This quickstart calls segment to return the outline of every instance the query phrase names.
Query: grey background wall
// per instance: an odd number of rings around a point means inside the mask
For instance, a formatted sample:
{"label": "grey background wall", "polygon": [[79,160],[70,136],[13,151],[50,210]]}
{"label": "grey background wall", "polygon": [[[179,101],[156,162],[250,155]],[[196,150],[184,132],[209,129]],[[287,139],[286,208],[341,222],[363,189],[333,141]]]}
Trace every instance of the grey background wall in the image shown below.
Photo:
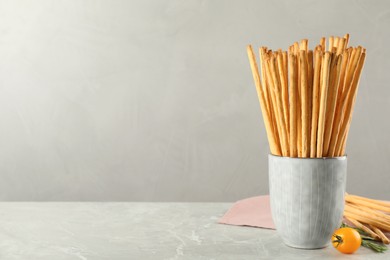
{"label": "grey background wall", "polygon": [[361,82],[348,144],[349,166],[347,191],[354,193],[390,200],[390,126],[388,111],[390,104],[390,1],[246,1],[200,0],[66,1],[40,1],[0,1],[0,200],[120,200],[143,201],[231,201],[268,192],[267,161],[268,145],[245,50],[246,44],[265,45],[275,49],[286,48],[294,41],[307,37],[313,46],[322,36],[351,34],[351,44],[366,46],[368,57]]}

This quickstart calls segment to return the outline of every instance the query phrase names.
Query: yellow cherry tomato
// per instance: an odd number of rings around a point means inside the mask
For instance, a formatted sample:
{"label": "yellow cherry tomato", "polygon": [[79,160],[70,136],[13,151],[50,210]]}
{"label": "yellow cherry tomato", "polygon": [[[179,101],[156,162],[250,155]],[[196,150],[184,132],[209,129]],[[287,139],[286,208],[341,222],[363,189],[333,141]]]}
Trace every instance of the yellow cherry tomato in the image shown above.
{"label": "yellow cherry tomato", "polygon": [[335,231],[332,237],[332,243],[335,248],[339,251],[345,254],[351,254],[355,252],[361,245],[362,241],[362,239],[360,235],[356,230],[352,228],[345,227],[339,229]]}

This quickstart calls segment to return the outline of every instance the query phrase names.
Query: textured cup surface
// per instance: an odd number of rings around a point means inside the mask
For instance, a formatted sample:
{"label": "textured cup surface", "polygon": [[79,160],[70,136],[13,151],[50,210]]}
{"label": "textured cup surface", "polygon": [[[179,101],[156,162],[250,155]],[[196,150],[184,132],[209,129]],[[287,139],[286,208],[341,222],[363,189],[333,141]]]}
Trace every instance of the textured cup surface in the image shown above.
{"label": "textured cup surface", "polygon": [[347,157],[325,158],[292,158],[269,155],[269,178],[270,200],[272,215],[277,231],[286,245],[298,248],[313,249],[326,247],[329,243],[334,230],[338,228],[341,224],[344,207],[344,196],[346,183],[347,165]]}

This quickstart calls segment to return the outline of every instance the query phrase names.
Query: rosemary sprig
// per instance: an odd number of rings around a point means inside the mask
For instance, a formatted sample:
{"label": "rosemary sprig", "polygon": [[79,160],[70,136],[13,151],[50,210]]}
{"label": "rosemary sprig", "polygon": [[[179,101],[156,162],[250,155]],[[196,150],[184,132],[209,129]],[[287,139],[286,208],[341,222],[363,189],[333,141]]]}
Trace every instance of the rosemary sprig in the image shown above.
{"label": "rosemary sprig", "polygon": [[362,243],[361,245],[367,248],[371,249],[376,252],[378,253],[382,253],[386,251],[388,248],[383,243],[379,242],[375,242],[368,240],[362,239]]}

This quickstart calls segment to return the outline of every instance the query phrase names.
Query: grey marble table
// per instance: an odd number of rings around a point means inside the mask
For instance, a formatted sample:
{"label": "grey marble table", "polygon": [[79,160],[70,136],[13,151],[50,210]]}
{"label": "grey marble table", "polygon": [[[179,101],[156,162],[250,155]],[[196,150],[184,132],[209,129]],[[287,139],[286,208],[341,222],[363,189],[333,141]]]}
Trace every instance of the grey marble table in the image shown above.
{"label": "grey marble table", "polygon": [[88,260],[93,259],[134,259],[138,260],[151,259],[301,259],[390,259],[390,253],[376,254],[362,247],[355,255],[342,255],[331,247],[320,250],[299,250],[284,246],[275,231],[256,228],[231,226],[215,223],[231,205],[226,203],[73,203],[60,202],[56,203],[40,203],[2,202],[0,206],[0,260],[24,259],[28,260],[43,259],[51,260],[74,259]]}

